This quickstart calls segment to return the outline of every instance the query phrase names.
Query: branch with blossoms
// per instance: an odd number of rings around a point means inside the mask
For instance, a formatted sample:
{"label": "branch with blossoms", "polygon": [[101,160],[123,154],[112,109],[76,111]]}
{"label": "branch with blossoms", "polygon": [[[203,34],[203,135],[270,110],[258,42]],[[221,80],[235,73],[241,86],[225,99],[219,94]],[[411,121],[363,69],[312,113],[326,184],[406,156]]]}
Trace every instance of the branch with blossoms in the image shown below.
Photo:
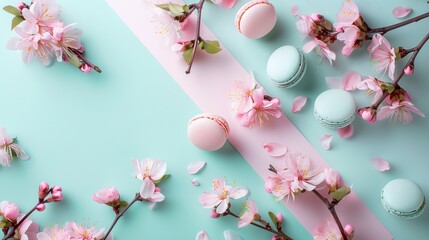
{"label": "branch with blossoms", "polygon": [[[207,40],[202,38],[200,33],[202,12],[203,7],[206,0],[201,0],[197,3],[188,4],[182,5],[169,2],[155,5],[157,8],[152,9],[152,21],[156,23],[158,28],[157,33],[161,34],[165,39],[166,45],[171,48],[171,50],[181,56],[188,65],[188,69],[186,70],[186,74],[189,74],[196,56],[197,50],[204,51],[209,54],[215,54],[221,51],[220,44],[217,40]],[[194,32],[194,36],[193,39],[185,39],[183,36],[185,26],[190,21],[189,19],[196,10],[197,14],[197,20]],[[213,0],[212,3],[219,5],[225,8],[230,8],[234,5],[236,0]]]}
{"label": "branch with blossoms", "polygon": [[118,221],[129,209],[133,205],[137,202],[141,202],[146,201],[150,202],[149,208],[153,208],[158,203],[164,201],[165,197],[161,192],[161,189],[157,185],[169,177],[169,174],[166,174],[167,165],[166,163],[156,159],[144,159],[140,161],[136,160],[132,161],[135,171],[135,177],[140,180],[142,180],[142,184],[139,192],[135,194],[133,200],[129,203],[120,199],[120,195],[116,188],[112,187],[100,190],[100,191],[93,195],[93,200],[98,203],[107,205],[107,206],[111,207],[115,214],[116,215],[112,224],[104,236],[100,240],[106,240]]}
{"label": "branch with blossoms", "polygon": [[46,204],[54,202],[60,202],[63,198],[62,191],[61,187],[57,186],[50,188],[47,182],[42,182],[39,186],[38,196],[38,200],[36,204],[28,213],[24,214],[19,214],[19,208],[16,204],[5,201],[0,202],[0,216],[3,218],[0,222],[0,227],[5,236],[1,240],[14,239],[35,239],[38,229],[38,225],[28,217],[36,210],[40,212],[44,211],[46,207]]}
{"label": "branch with blossoms", "polygon": [[0,128],[0,165],[3,167],[10,167],[11,165],[12,160],[16,159],[25,160],[29,159],[29,157],[22,148],[17,142],[17,138],[11,138],[7,133],[5,128]]}
{"label": "branch with blossoms", "polygon": [[[322,171],[314,166],[310,159],[302,153],[287,153],[283,168],[277,168],[271,165],[268,170],[274,174],[266,179],[265,185],[266,191],[274,196],[277,201],[284,200],[295,200],[296,196],[307,192],[311,192],[317,196],[325,205],[331,214],[334,222],[330,219],[316,231],[314,239],[340,239],[345,240],[352,239],[353,235],[353,228],[350,224],[343,227],[335,208],[351,191],[349,187],[344,184],[339,173],[329,168]],[[323,183],[324,181],[328,189],[327,196],[319,192],[316,188]]]}
{"label": "branch with blossoms", "polygon": [[229,185],[222,179],[218,178],[213,180],[212,192],[205,192],[199,197],[200,202],[204,208],[211,208],[210,217],[213,218],[217,218],[225,216],[230,216],[238,219],[238,227],[241,228],[250,225],[269,232],[273,234],[273,240],[291,240],[293,239],[283,232],[283,226],[284,218],[282,214],[275,214],[272,212],[267,212],[273,224],[272,225],[267,221],[262,218],[256,205],[257,204],[248,198],[244,204],[244,211],[240,216],[231,210],[231,206],[230,199],[239,199],[245,197],[248,193],[248,189],[243,187],[234,187]]}
{"label": "branch with blossoms", "polygon": [[[361,48],[366,41],[372,41],[367,48],[371,61],[375,63],[374,66],[378,74],[384,75],[387,71],[389,78],[394,82],[387,82],[368,76],[361,84],[358,80],[353,87],[343,84],[344,90],[368,90],[370,94],[374,94],[374,102],[369,106],[358,109],[358,114],[365,120],[370,123],[390,117],[393,117],[403,122],[408,123],[412,121],[412,112],[423,117],[425,115],[411,102],[411,98],[405,90],[399,86],[399,81],[406,75],[412,75],[414,71],[415,59],[420,51],[429,39],[429,32],[416,47],[409,49],[405,49],[401,47],[392,48],[389,41],[383,36],[391,31],[429,17],[429,12],[420,15],[390,26],[375,28],[371,28],[366,22],[360,12],[357,5],[352,1],[346,1],[337,16],[337,22],[333,24],[321,14],[315,13],[310,16],[304,15],[298,15],[297,28],[304,36],[313,39],[303,45],[303,51],[308,52],[315,51],[322,59],[326,59],[331,63],[336,58],[336,54],[328,47],[332,44],[337,41],[343,42],[342,55],[349,56],[356,48]],[[395,62],[412,53],[412,55],[402,70],[395,77]],[[386,105],[382,106],[383,101]],[[346,82],[351,79],[345,79]],[[345,78],[350,75],[346,74]]]}
{"label": "branch with blossoms", "polygon": [[101,74],[101,69],[92,63],[84,57],[85,48],[79,40],[82,35],[82,31],[74,26],[75,24],[66,25],[60,20],[61,14],[61,9],[55,0],[33,0],[30,5],[22,2],[15,6],[7,6],[2,9],[14,16],[12,20],[11,29],[17,33],[18,37],[12,38],[8,43],[7,47],[12,50],[22,50],[22,60],[26,63],[32,62],[35,56],[42,65],[47,66],[52,63],[52,58],[56,58],[57,62],[68,62],[72,64],[83,72],[88,73],[93,69]]}

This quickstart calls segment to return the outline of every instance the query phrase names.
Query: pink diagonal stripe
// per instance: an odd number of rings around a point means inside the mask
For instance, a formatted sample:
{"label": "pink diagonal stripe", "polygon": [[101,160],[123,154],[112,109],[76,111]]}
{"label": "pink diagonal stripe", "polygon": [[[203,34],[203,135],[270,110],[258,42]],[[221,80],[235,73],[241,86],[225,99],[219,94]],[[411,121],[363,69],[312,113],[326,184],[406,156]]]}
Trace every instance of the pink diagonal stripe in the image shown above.
{"label": "pink diagonal stripe", "polygon": [[[236,80],[242,79],[249,74],[224,47],[220,53],[208,56],[203,54],[199,54],[190,75],[185,75],[186,65],[169,48],[165,46],[162,39],[156,34],[148,12],[153,5],[144,0],[129,0],[125,2],[117,0],[106,0],[130,29],[202,111],[222,115],[230,124],[231,132],[229,141],[264,180],[270,174],[267,170],[269,162],[265,151],[262,146],[268,142],[278,142],[286,144],[290,151],[303,152],[321,167],[328,167],[328,165],[299,131],[284,115],[280,118],[272,121],[261,128],[248,129],[241,126],[234,117],[230,107],[229,92]],[[388,231],[376,217],[355,194],[351,193],[336,209],[344,223],[353,225],[355,229],[355,239],[362,240],[375,239],[379,240],[392,239],[392,235]],[[311,234],[330,216],[324,205],[312,194],[307,193],[299,196],[295,202],[286,204],[288,208]],[[203,24],[201,34],[207,39],[217,39]]]}

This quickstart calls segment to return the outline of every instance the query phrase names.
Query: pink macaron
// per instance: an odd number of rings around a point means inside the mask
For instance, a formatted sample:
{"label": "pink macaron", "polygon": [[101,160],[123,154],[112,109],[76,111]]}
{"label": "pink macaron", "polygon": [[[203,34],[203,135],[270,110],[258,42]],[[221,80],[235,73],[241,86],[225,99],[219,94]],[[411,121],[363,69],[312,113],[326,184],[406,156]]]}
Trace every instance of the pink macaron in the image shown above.
{"label": "pink macaron", "polygon": [[262,37],[268,34],[274,27],[277,21],[277,17],[274,6],[266,0],[253,0],[241,7],[236,16],[235,20],[236,26],[241,34],[249,38],[253,39],[257,39]]}
{"label": "pink macaron", "polygon": [[191,142],[197,147],[204,150],[210,151],[214,151],[220,149],[225,143],[228,138],[229,132],[229,127],[228,123],[225,119],[220,116],[213,114],[199,114],[191,119],[188,124],[188,136]]}

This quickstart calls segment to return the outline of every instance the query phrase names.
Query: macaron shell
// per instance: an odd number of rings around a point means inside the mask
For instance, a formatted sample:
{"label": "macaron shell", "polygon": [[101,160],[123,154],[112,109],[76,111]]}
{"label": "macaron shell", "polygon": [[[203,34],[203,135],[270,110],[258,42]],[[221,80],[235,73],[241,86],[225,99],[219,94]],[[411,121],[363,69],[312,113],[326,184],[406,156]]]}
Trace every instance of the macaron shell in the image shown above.
{"label": "macaron shell", "polygon": [[344,127],[351,123],[355,117],[356,113],[356,107],[354,99],[352,95],[348,92],[344,90],[338,89],[330,89],[320,94],[316,99],[314,107],[314,113],[316,118],[324,125],[328,127],[335,128]]}
{"label": "macaron shell", "polygon": [[396,179],[391,181],[383,188],[382,193],[382,199],[383,205],[387,211],[394,215],[403,217],[408,218],[413,218],[419,216],[423,211],[425,204],[425,198],[423,193],[420,187],[415,183],[409,180],[405,179]]}
{"label": "macaron shell", "polygon": [[220,149],[225,143],[228,137],[228,133],[226,129],[216,121],[214,119],[206,118],[199,118],[191,121],[188,126],[188,136],[191,142],[196,146],[204,150],[210,151],[214,151]]}
{"label": "macaron shell", "polygon": [[283,46],[275,50],[270,56],[267,62],[267,74],[269,78],[273,81],[276,86],[289,88],[295,86],[302,78],[306,71],[306,61],[304,56],[302,52],[297,49],[293,46],[286,45],[288,46]]}
{"label": "macaron shell", "polygon": [[245,36],[249,38],[256,39],[260,38],[264,36],[270,32],[274,27],[277,21],[277,17],[274,6],[266,1],[261,3],[256,3],[255,5],[251,5],[241,16],[242,17],[238,16],[237,24],[239,25],[239,31]]}

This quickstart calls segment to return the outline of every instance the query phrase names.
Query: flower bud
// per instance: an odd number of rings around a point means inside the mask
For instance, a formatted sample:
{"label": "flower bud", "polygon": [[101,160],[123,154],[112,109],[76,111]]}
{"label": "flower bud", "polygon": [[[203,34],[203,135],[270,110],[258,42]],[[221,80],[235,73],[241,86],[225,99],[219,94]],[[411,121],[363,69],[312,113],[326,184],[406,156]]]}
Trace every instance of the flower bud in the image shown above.
{"label": "flower bud", "polygon": [[115,187],[111,187],[109,188],[100,190],[92,196],[92,198],[95,202],[108,205],[114,207],[118,205],[119,205],[120,200],[120,196],[118,192]]}
{"label": "flower bud", "polygon": [[329,188],[329,192],[331,193],[336,191],[342,185],[341,178],[341,177],[338,172],[337,172],[330,168],[328,168],[324,170],[325,180],[326,183]]}
{"label": "flower bud", "polygon": [[344,227],[344,231],[345,233],[348,237],[350,239],[353,237],[354,233],[354,228],[349,224],[348,224]]}
{"label": "flower bud", "polygon": [[52,193],[58,192],[62,192],[62,188],[59,186],[55,186],[53,187],[52,188]]}
{"label": "flower bud", "polygon": [[358,110],[358,114],[366,121],[372,124],[376,122],[376,110],[370,107],[365,107],[367,108],[362,108]]}
{"label": "flower bud", "polygon": [[313,13],[311,16],[311,18],[313,21],[317,23],[318,22],[322,22],[320,21],[324,20],[324,17],[321,15],[317,13]]}
{"label": "flower bud", "polygon": [[38,195],[40,199],[44,199],[49,193],[49,184],[46,182],[41,182],[39,185],[39,190]]}
{"label": "flower bud", "polygon": [[284,216],[283,215],[279,213],[279,214],[276,215],[277,221],[281,224],[282,224],[284,220]]}
{"label": "flower bud", "polygon": [[48,199],[48,202],[58,202],[62,200],[63,198],[62,191],[56,191],[58,192],[54,192],[50,195],[52,196]]}
{"label": "flower bud", "polygon": [[414,67],[413,65],[409,65],[404,69],[404,73],[407,75],[412,75],[414,71]]}
{"label": "flower bud", "polygon": [[40,212],[44,211],[46,207],[45,204],[41,203],[40,203],[36,206],[36,210]]}
{"label": "flower bud", "polygon": [[220,216],[221,215],[217,213],[215,209],[213,209],[210,213],[210,217],[213,218],[219,218]]}
{"label": "flower bud", "polygon": [[91,67],[89,65],[85,64],[83,64],[80,68],[81,71],[85,73],[89,73],[91,71]]}
{"label": "flower bud", "polygon": [[281,240],[282,238],[283,237],[277,236],[272,236],[272,240]]}
{"label": "flower bud", "polygon": [[18,218],[19,214],[19,208],[16,204],[5,201],[4,201],[0,203],[0,212],[3,216],[5,218],[11,221],[15,221]]}

